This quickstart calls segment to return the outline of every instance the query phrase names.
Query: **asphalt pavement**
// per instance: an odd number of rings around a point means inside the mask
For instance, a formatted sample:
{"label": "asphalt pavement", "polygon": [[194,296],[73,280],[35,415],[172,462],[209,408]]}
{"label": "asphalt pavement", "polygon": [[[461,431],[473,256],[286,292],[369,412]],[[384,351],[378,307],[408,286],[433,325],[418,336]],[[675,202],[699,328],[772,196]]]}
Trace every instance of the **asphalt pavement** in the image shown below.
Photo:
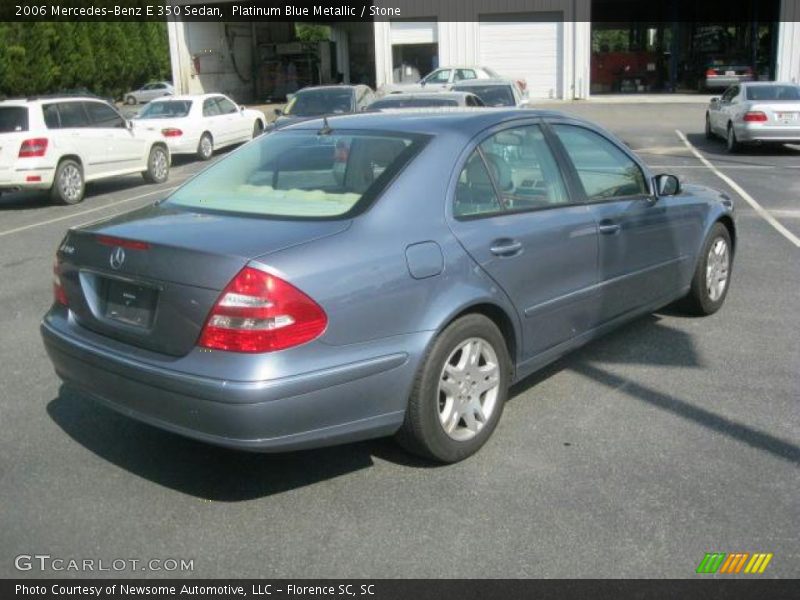
{"label": "asphalt pavement", "polygon": [[131,421],[60,387],[40,341],[37,324],[51,303],[51,267],[55,249],[67,228],[148,204],[206,164],[185,160],[174,166],[168,184],[150,187],[137,176],[92,185],[82,205],[51,207],[43,196],[0,196],[0,424],[0,577],[91,575],[69,571],[16,571],[14,561],[19,554],[43,554],[66,559],[192,559],[193,572],[140,571],[98,572],[102,576],[293,577],[691,577],[706,552],[769,552],[775,554],[763,577],[800,577],[798,470],[800,463],[800,289],[800,248],[692,153],[677,132],[793,235],[800,236],[800,148],[726,155],[722,142],[704,140],[702,104],[601,104],[592,102],[556,105],[558,109],[596,120],[618,134],[658,171],[727,191],[735,201],[740,235],[730,292],[723,310],[708,318],[689,318],[670,308],[642,318],[564,358],[515,387],[495,435],[481,452],[461,464],[435,467],[408,456],[387,440],[281,455],[248,454],[211,447]]}

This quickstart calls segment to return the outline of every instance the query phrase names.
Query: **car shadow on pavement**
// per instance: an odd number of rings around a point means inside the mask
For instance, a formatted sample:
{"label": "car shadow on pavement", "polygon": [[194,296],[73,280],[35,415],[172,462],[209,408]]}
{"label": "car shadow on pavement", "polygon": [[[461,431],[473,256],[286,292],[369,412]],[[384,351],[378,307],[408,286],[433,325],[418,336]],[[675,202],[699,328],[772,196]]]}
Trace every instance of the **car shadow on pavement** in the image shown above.
{"label": "car shadow on pavement", "polygon": [[509,394],[512,398],[547,378],[563,370],[571,370],[611,390],[621,390],[629,397],[692,422],[700,426],[792,463],[800,465],[800,447],[749,425],[732,419],[669,393],[640,383],[613,372],[603,365],[630,364],[692,368],[704,368],[690,336],[685,332],[662,324],[662,315],[686,319],[696,318],[681,313],[675,305],[670,305],[654,314],[632,322],[563,358],[514,386]]}
{"label": "car shadow on pavement", "polygon": [[[275,454],[248,453],[216,447],[176,435],[122,416],[63,385],[58,396],[48,404],[47,411],[55,423],[77,442],[105,460],[154,483],[194,496],[215,501],[234,502],[264,497],[296,489],[372,467],[377,459],[412,468],[446,468],[408,454],[390,439],[368,441],[321,449]],[[788,461],[800,464],[800,448],[790,443],[658,389],[652,388],[614,373],[602,365],[609,364],[639,364],[691,368],[704,368],[689,334],[664,324],[661,316],[650,315],[626,325],[544,368],[513,386],[508,394],[511,402],[531,388],[567,369],[578,373],[606,388],[621,390],[631,398],[655,407]],[[674,314],[670,307],[659,314]]]}

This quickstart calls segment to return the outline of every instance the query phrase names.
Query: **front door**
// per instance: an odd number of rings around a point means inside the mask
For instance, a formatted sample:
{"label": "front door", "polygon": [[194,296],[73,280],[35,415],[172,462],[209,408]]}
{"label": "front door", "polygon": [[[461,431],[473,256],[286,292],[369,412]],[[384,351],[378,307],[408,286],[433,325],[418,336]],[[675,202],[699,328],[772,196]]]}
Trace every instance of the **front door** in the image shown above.
{"label": "front door", "polygon": [[672,209],[670,199],[656,199],[642,168],[623,148],[597,131],[576,124],[554,123],[550,126],[566,152],[582,187],[585,200],[597,223],[599,234],[599,285],[596,299],[597,323],[603,323],[679,290],[683,279],[682,269],[688,257],[681,255],[682,249],[688,247],[686,240],[692,236],[693,212],[691,207]]}
{"label": "front door", "polygon": [[100,136],[104,141],[106,149],[102,164],[97,166],[105,173],[112,173],[144,168],[147,150],[145,140],[135,136],[133,130],[126,127],[125,119],[110,106],[102,102],[85,102],[84,104],[90,123],[90,127],[94,134]]}
{"label": "front door", "polygon": [[474,259],[507,294],[515,306],[523,326],[523,348],[518,358],[524,361],[585,331],[590,324],[593,287],[597,280],[597,230],[592,213],[585,205],[573,203],[570,191],[539,124],[530,124],[501,130],[486,138],[464,163],[458,182],[452,209],[451,227],[461,243]]}

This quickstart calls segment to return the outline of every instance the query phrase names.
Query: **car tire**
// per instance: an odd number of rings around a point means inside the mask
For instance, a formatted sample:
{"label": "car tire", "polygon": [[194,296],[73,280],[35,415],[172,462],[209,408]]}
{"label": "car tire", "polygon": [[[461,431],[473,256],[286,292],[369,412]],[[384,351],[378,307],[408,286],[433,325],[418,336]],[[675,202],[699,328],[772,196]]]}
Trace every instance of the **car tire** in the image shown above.
{"label": "car tire", "polygon": [[214,149],[213,146],[213,139],[210,133],[206,132],[202,134],[202,135],[198,144],[197,152],[197,156],[200,160],[207,161],[212,157]]}
{"label": "car tire", "polygon": [[168,151],[161,145],[154,145],[151,149],[148,157],[147,170],[141,173],[147,183],[158,184],[163,183],[168,179],[170,166],[170,159]]}
{"label": "car tire", "polygon": [[711,229],[702,248],[701,252],[692,281],[690,291],[683,301],[683,307],[686,312],[699,316],[711,315],[720,309],[726,298],[730,283],[733,261],[733,249],[730,233],[726,226],[717,221]]}
{"label": "car tire", "polygon": [[79,204],[84,198],[85,192],[85,182],[82,167],[76,160],[70,159],[64,159],[58,165],[56,169],[53,182],[50,193],[51,200],[55,203],[67,205]]}
{"label": "car tire", "polygon": [[125,100],[125,103],[129,105],[135,105],[137,102],[135,97],[133,96],[127,96]]}
{"label": "car tire", "polygon": [[403,424],[396,437],[399,443],[408,451],[436,462],[453,463],[465,459],[480,449],[492,434],[501,416],[506,399],[511,370],[508,349],[503,335],[491,320],[481,314],[469,314],[453,322],[437,336],[427,352],[413,385]]}
{"label": "car tire", "polygon": [[255,138],[259,136],[263,133],[264,129],[264,127],[261,121],[260,120],[256,120],[254,124],[252,137]]}
{"label": "car tire", "polygon": [[711,127],[710,118],[708,114],[708,112],[705,117],[705,135],[706,139],[711,140],[715,137]]}
{"label": "car tire", "polygon": [[735,131],[732,124],[729,123],[727,131],[726,142],[726,147],[728,152],[733,154],[739,152],[741,148],[741,144],[736,137]]}

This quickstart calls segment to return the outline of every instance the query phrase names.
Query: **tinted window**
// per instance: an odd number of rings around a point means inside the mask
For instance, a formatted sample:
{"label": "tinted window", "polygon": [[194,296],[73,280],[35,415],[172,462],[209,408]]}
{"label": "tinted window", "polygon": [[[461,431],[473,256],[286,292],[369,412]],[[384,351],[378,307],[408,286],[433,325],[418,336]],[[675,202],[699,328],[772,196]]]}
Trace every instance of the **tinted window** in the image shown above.
{"label": "tinted window", "polygon": [[203,101],[203,116],[216,116],[221,114],[219,106],[215,98],[210,98]]}
{"label": "tinted window", "polygon": [[478,96],[486,106],[515,106],[516,103],[513,92],[509,85],[485,85],[483,86],[469,86],[468,91]]}
{"label": "tinted window", "polygon": [[750,86],[745,88],[747,100],[762,101],[780,101],[785,100],[792,101],[796,101],[800,100],[800,86],[784,85],[773,85],[765,86]]}
{"label": "tinted window", "polygon": [[143,119],[170,118],[180,118],[188,115],[192,105],[192,101],[182,101],[177,100],[173,101],[161,101],[148,103],[136,118]]}
{"label": "tinted window", "polygon": [[60,128],[79,128],[88,126],[88,119],[83,106],[83,102],[63,102],[57,104],[60,120]]}
{"label": "tinted window", "polygon": [[734,97],[738,92],[738,87],[731,87],[726,90],[723,94],[721,98],[721,102],[731,102]]}
{"label": "tinted window", "polygon": [[28,109],[25,107],[0,107],[0,133],[19,132],[28,130]]}
{"label": "tinted window", "polygon": [[102,103],[88,102],[84,104],[89,117],[90,122],[94,127],[107,128],[118,128],[125,127],[125,120],[109,106]]}
{"label": "tinted window", "polygon": [[447,83],[449,80],[451,71],[448,69],[442,69],[444,70],[435,71],[424,80],[428,83]]}
{"label": "tinted window", "polygon": [[502,207],[498,198],[486,164],[480,154],[475,150],[468,160],[459,177],[455,196],[454,213],[455,217],[473,217],[482,215],[495,214],[502,211]]}
{"label": "tinted window", "polygon": [[576,126],[556,124],[553,128],[573,163],[587,196],[591,200],[600,201],[611,198],[650,194],[644,176],[638,165],[618,147],[604,137],[590,130]]}
{"label": "tinted window", "polygon": [[50,129],[55,129],[60,127],[60,120],[59,116],[58,107],[56,104],[49,104],[47,105],[43,105],[43,114],[46,127]]}
{"label": "tinted window", "polygon": [[312,90],[297,93],[284,108],[283,114],[302,117],[323,115],[322,114],[348,113],[353,111],[353,91],[349,89],[333,89]]}
{"label": "tinted window", "polygon": [[398,171],[408,162],[422,145],[422,137],[397,134],[342,134],[318,135],[316,131],[286,131],[262,137],[209,168],[176,191],[167,201],[172,204],[208,210],[299,218],[330,218],[346,214],[363,199],[367,202],[381,191]]}
{"label": "tinted window", "polygon": [[232,102],[226,98],[220,97],[216,99],[220,109],[221,114],[229,114],[233,113],[238,112],[237,106]]}
{"label": "tinted window", "polygon": [[476,74],[474,70],[468,69],[456,69],[454,79],[456,81],[465,80],[476,79]]}
{"label": "tinted window", "polygon": [[391,108],[408,108],[458,106],[458,101],[452,98],[418,97],[395,97],[389,96],[376,101],[370,104],[370,108],[380,109]]}

